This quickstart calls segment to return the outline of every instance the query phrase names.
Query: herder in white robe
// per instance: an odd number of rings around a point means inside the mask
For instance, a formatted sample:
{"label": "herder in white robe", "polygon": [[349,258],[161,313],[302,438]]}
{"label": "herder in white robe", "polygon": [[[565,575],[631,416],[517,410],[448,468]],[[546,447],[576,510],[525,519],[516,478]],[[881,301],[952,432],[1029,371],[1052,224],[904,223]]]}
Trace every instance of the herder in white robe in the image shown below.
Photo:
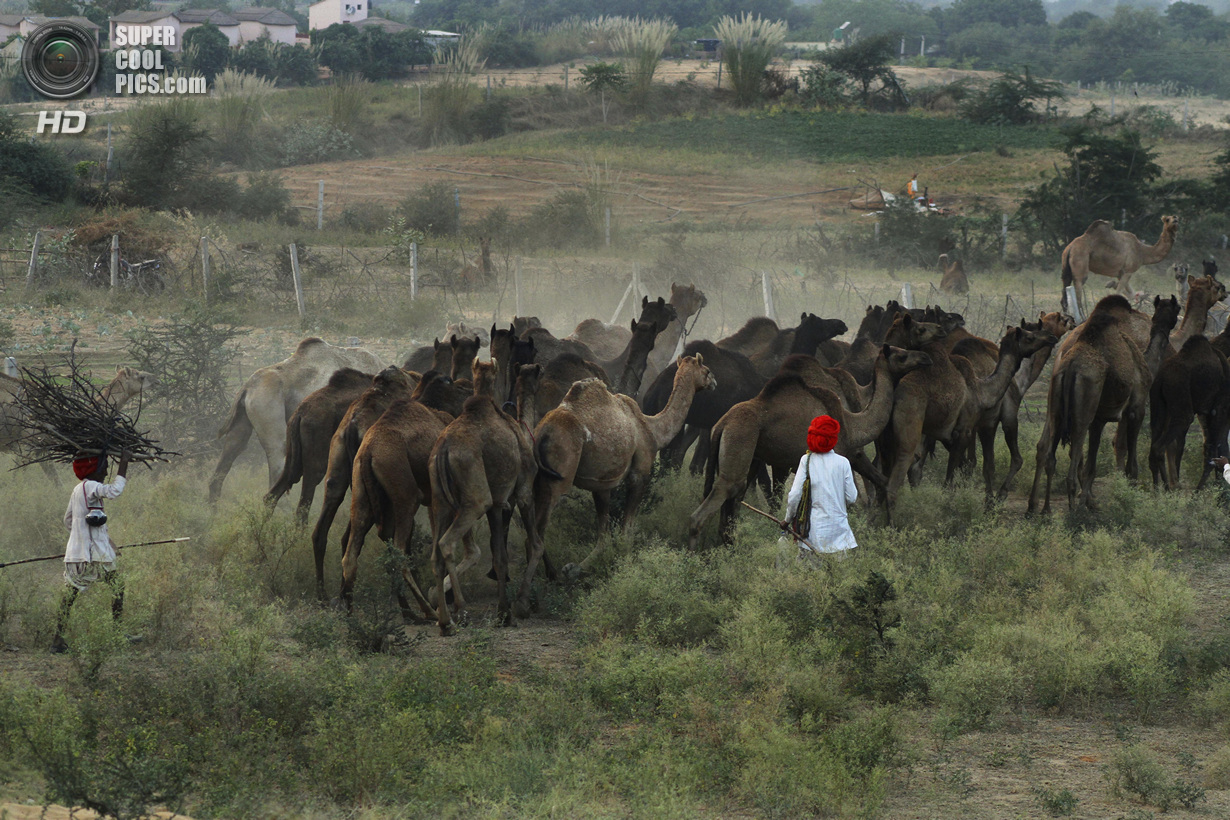
{"label": "herder in white robe", "polygon": [[849,460],[833,451],[837,443],[841,424],[835,419],[826,415],[814,418],[807,433],[808,451],[801,459],[788,497],[786,519],[782,524],[784,531],[793,531],[790,522],[800,519],[799,508],[805,478],[810,478],[810,510],[808,531],[798,543],[803,554],[841,554],[858,546],[848,521],[847,506],[857,501],[857,492]]}
{"label": "herder in white robe", "polygon": [[51,649],[53,653],[64,653],[68,648],[64,638],[72,606],[80,592],[85,591],[93,582],[101,580],[112,589],[112,616],[117,619],[122,615],[124,595],[123,584],[116,567],[117,548],[108,534],[102,500],[118,498],[124,490],[130,455],[125,449],[121,454],[115,481],[109,484],[103,483],[107,473],[106,457],[93,456],[77,458],[73,463],[74,474],[82,481],[73,487],[64,520],[70,532],[64,559],[66,588],[59,607],[56,632]]}

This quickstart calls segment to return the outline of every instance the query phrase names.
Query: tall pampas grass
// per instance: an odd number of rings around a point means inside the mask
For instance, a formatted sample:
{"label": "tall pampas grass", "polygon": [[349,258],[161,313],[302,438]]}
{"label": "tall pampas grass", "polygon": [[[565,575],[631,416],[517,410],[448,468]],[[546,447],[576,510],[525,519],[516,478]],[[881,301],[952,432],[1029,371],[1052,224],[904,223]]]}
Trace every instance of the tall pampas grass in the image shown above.
{"label": "tall pampas grass", "polygon": [[614,49],[625,61],[625,67],[630,76],[630,95],[635,102],[642,103],[646,100],[653,77],[664,51],[678,30],[674,23],[661,18],[646,19],[636,18],[616,18],[611,24],[615,30],[611,41]]}
{"label": "tall pampas grass", "polygon": [[742,105],[748,105],[760,98],[764,84],[765,71],[785,39],[788,25],[782,21],[772,21],[745,13],[741,18],[725,16],[720,19],[715,28],[717,36],[722,42],[723,55],[722,59],[737,102]]}
{"label": "tall pampas grass", "polygon": [[469,133],[466,124],[467,115],[476,95],[476,91],[471,80],[472,76],[484,67],[486,61],[482,57],[482,37],[480,32],[478,36],[466,35],[452,48],[437,57],[437,63],[443,70],[424,96],[423,121],[424,135],[432,145],[464,141]]}

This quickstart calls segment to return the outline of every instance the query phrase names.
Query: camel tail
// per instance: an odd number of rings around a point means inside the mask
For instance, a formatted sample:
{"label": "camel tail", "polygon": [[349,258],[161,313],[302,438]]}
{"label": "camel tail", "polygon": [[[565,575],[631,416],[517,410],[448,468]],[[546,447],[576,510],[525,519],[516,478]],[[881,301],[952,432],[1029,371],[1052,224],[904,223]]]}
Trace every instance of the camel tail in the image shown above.
{"label": "camel tail", "polygon": [[551,434],[550,430],[545,430],[538,438],[535,444],[535,455],[539,468],[539,472],[547,478],[553,480],[563,480],[564,476],[550,466],[546,460],[546,452],[545,447],[548,439]]}
{"label": "camel tail", "polygon": [[245,387],[240,392],[236,398],[231,409],[231,413],[226,422],[218,432],[217,437],[222,438],[226,436],[237,426],[242,425],[246,425],[250,428],[251,424],[246,412],[246,398],[247,388]]}
{"label": "camel tail", "polygon": [[378,522],[382,530],[385,513],[386,499],[382,486],[377,478],[372,466],[372,458],[366,454],[364,458],[357,458],[352,476],[352,481],[355,485],[352,489],[352,504],[357,502],[361,498],[365,499],[369,509],[371,521]]}
{"label": "camel tail", "polygon": [[1058,407],[1056,408],[1057,428],[1056,432],[1058,443],[1071,446],[1072,421],[1072,417],[1075,406],[1075,387],[1076,375],[1074,371],[1070,369],[1063,374],[1057,397]]}
{"label": "camel tail", "polygon": [[289,492],[292,487],[302,479],[302,449],[300,436],[301,416],[297,412],[291,418],[287,426],[284,467],[278,479],[268,493],[268,498],[277,499]]}
{"label": "camel tail", "polygon": [[432,485],[439,491],[450,506],[456,510],[459,506],[456,500],[456,495],[454,490],[451,471],[449,467],[449,443],[447,439],[441,442],[433,460],[433,468]]}
{"label": "camel tail", "polygon": [[714,484],[720,456],[720,450],[723,428],[716,425],[712,430],[710,448],[705,466],[704,496],[708,497],[712,490]]}

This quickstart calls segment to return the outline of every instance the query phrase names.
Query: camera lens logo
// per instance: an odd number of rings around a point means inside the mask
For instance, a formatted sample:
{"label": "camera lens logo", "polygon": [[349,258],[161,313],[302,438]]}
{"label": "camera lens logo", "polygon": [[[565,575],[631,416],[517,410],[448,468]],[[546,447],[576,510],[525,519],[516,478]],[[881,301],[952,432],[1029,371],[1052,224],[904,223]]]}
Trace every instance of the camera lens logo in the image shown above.
{"label": "camera lens logo", "polygon": [[21,57],[24,74],[31,86],[42,96],[53,99],[67,99],[77,96],[87,90],[95,80],[100,66],[99,50],[93,37],[83,26],[67,21],[53,21],[38,27],[23,45]]}

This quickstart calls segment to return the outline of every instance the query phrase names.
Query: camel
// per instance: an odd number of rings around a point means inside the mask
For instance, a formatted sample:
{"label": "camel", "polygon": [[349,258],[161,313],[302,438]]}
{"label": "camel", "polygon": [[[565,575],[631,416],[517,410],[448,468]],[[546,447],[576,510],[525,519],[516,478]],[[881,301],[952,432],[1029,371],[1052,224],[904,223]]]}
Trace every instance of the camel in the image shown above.
{"label": "camel", "polygon": [[403,369],[420,373],[435,370],[455,380],[462,377],[470,372],[470,364],[478,356],[478,352],[485,344],[477,334],[465,336],[460,336],[454,333],[447,336],[445,342],[435,339],[432,346],[419,348],[408,357],[403,364]]}
{"label": "camel", "polygon": [[[1028,331],[1012,328],[1001,344],[1001,352],[993,374],[984,379],[977,378],[967,360],[949,355],[944,341],[942,328],[935,324],[936,337],[921,348],[932,358],[931,365],[908,374],[898,384],[891,422],[878,442],[879,450],[888,477],[885,498],[887,520],[890,524],[897,496],[923,439],[927,437],[943,443],[949,450],[948,480],[951,481],[956,464],[979,413],[996,405],[1003,396],[1025,350],[1037,350],[1041,345],[1039,340]],[[885,341],[895,345],[897,338],[909,333],[913,324],[917,324],[908,312],[897,318]]]}
{"label": "camel", "polygon": [[[552,511],[562,496],[574,486],[591,492],[595,503],[598,532],[604,532],[608,524],[611,491],[626,481],[627,497],[622,524],[624,530],[632,525],[649,479],[656,453],[680,432],[696,393],[713,390],[718,384],[700,354],[678,359],[671,398],[660,413],[647,416],[630,397],[613,394],[597,379],[574,383],[560,405],[540,420],[534,434],[539,473],[533,489],[539,537],[543,537]],[[600,552],[597,548],[580,565],[585,570]]]}
{"label": "camel", "polygon": [[774,338],[767,348],[748,356],[757,370],[766,380],[776,374],[786,356],[794,354],[815,355],[821,344],[847,332],[848,328],[844,322],[838,319],[823,319],[816,315],[804,312],[797,327],[782,331]]}
{"label": "camel", "polygon": [[115,377],[101,391],[102,399],[109,401],[118,412],[132,399],[141,395],[145,389],[154,387],[159,384],[159,379],[153,374],[130,367],[122,366],[117,366]]}
{"label": "camel", "polygon": [[573,340],[556,338],[548,329],[541,327],[534,327],[529,329],[520,337],[524,340],[533,341],[536,353],[535,362],[544,365],[548,364],[554,359],[566,353],[570,353],[579,357],[584,360],[596,362],[600,359],[586,344]]}
{"label": "camel", "polygon": [[1180,469],[1186,436],[1193,419],[1198,417],[1204,434],[1204,465],[1198,489],[1202,488],[1212,470],[1207,460],[1217,456],[1221,444],[1226,441],[1227,427],[1230,423],[1230,368],[1225,357],[1203,336],[1194,336],[1188,340],[1177,354],[1166,359],[1154,378],[1150,391],[1150,424],[1151,440],[1149,463],[1154,485],[1164,482],[1166,489],[1177,489],[1181,474]]}
{"label": "camel", "polygon": [[[428,468],[432,500],[433,566],[436,579],[437,621],[442,635],[450,635],[454,628],[446,597],[445,580],[449,579],[458,611],[465,611],[465,602],[458,579],[463,567],[453,563],[455,545],[465,539],[483,514],[488,519],[493,567],[498,585],[498,622],[507,626],[515,623],[507,592],[509,569],[507,541],[513,507],[517,508],[526,529],[527,543],[537,553],[541,554],[533,504],[533,483],[537,472],[532,437],[524,417],[515,419],[500,410],[489,396],[476,395],[466,401],[461,414],[440,434],[431,450]],[[518,615],[528,611],[530,587],[537,564],[531,554],[518,596]],[[533,403],[527,400],[521,405],[526,411]]]}
{"label": "camel", "polygon": [[[698,545],[700,530],[715,513],[722,512],[719,528],[723,542],[728,541],[735,511],[747,487],[757,461],[762,462],[785,474],[796,467],[806,448],[806,431],[813,417],[826,414],[835,417],[841,425],[836,451],[858,464],[862,474],[878,474],[861,449],[881,435],[891,416],[895,384],[903,375],[931,363],[928,354],[884,345],[877,359],[871,401],[862,412],[848,412],[837,393],[812,384],[800,373],[783,373],[771,379],[754,399],[737,404],[714,425],[705,480],[705,498],[689,520],[689,545],[694,548]],[[882,474],[877,481],[884,483]]]}
{"label": "camel", "polygon": [[[414,394],[426,388],[422,380],[416,384],[408,372],[396,367],[388,367],[373,377],[367,390],[349,406],[330,440],[322,508],[312,534],[312,541],[315,560],[318,596],[324,601],[324,561],[329,530],[350,486],[353,473],[353,462],[364,435],[394,401],[404,398],[419,398]],[[344,544],[348,537],[347,532],[342,539]]]}
{"label": "camel", "polygon": [[1171,266],[1170,271],[1175,280],[1178,297],[1181,302],[1186,302],[1188,290],[1188,275],[1189,267],[1186,263],[1176,262]]}
{"label": "camel", "polygon": [[234,401],[230,416],[219,433],[222,443],[222,454],[210,482],[209,497],[212,504],[219,496],[225,477],[255,431],[267,459],[270,487],[276,482],[285,459],[286,424],[294,410],[307,395],[324,386],[335,371],[343,367],[352,367],[362,372],[376,373],[385,367],[378,356],[364,349],[335,347],[315,337],[302,340],[292,356],[276,364],[259,369],[247,380]]}
{"label": "camel", "polygon": [[969,282],[960,259],[955,259],[950,264],[948,254],[941,254],[939,258],[939,264],[943,274],[939,289],[946,293],[960,295],[969,292]]}
{"label": "camel", "polygon": [[524,339],[530,330],[543,327],[539,317],[533,316],[514,316],[512,323],[518,338]]}
{"label": "camel", "polygon": [[508,329],[498,328],[493,324],[490,333],[491,342],[490,349],[491,361],[497,364],[497,379],[495,393],[496,399],[501,402],[511,400],[515,382],[515,374],[519,365],[525,365],[533,363],[536,357],[536,350],[533,341],[519,339],[511,323]]}
{"label": "camel", "polygon": [[660,372],[668,367],[681,355],[689,330],[689,319],[693,327],[699,314],[707,304],[707,296],[693,285],[681,286],[672,281],[670,297],[668,303],[675,311],[676,316],[656,341],[654,350],[651,354],[644,378],[643,387],[650,385]]}
{"label": "camel", "polygon": [[[1084,288],[1088,275],[1093,273],[1117,279],[1120,293],[1129,293],[1128,284],[1131,274],[1144,265],[1155,264],[1164,260],[1170,253],[1176,237],[1179,221],[1178,216],[1162,216],[1162,234],[1153,246],[1146,245],[1130,232],[1115,230],[1112,224],[1104,220],[1095,220],[1082,235],[1071,241],[1062,252],[1062,286],[1074,285],[1078,305],[1087,312]],[[1069,308],[1065,291],[1062,302],[1065,310]]]}
{"label": "camel", "polygon": [[[1143,420],[1152,378],[1146,356],[1159,356],[1177,319],[1178,300],[1155,298],[1150,344],[1143,352],[1125,331],[1133,311],[1124,297],[1115,294],[1102,299],[1078,331],[1076,341],[1057,359],[1050,382],[1046,421],[1038,443],[1035,476],[1028,509],[1032,513],[1037,509],[1042,473],[1047,473],[1043,512],[1049,512],[1051,484],[1056,462],[1055,453],[1061,443],[1069,443],[1071,456],[1067,481],[1069,508],[1076,509],[1080,504],[1096,510],[1092,489],[1102,431],[1108,421],[1120,421],[1127,450],[1127,470],[1130,478],[1136,478],[1136,438]],[[1083,451],[1086,434],[1090,443],[1087,460]]]}
{"label": "camel", "polygon": [[324,479],[328,466],[329,443],[351,404],[372,386],[372,376],[351,368],[341,368],[332,375],[327,385],[307,396],[295,410],[287,424],[285,452],[287,456],[281,474],[264,499],[272,507],[302,479],[301,495],[296,510],[296,516],[300,522],[306,521],[318,485]]}
{"label": "camel", "polygon": [[[404,398],[394,401],[368,430],[356,454],[352,469],[352,488],[349,533],[344,540],[340,600],[350,610],[358,562],[368,532],[375,525],[382,540],[392,540],[394,547],[409,555],[415,515],[424,500],[430,501],[431,493],[428,465],[431,452],[438,437],[453,420],[455,416],[432,405],[448,399],[441,393],[449,381],[430,372],[424,379],[424,388],[415,399]],[[410,571],[405,570],[402,577],[426,618],[434,618],[436,613]],[[408,606],[403,601],[403,615],[408,615]],[[472,539],[465,542],[473,553]]]}

